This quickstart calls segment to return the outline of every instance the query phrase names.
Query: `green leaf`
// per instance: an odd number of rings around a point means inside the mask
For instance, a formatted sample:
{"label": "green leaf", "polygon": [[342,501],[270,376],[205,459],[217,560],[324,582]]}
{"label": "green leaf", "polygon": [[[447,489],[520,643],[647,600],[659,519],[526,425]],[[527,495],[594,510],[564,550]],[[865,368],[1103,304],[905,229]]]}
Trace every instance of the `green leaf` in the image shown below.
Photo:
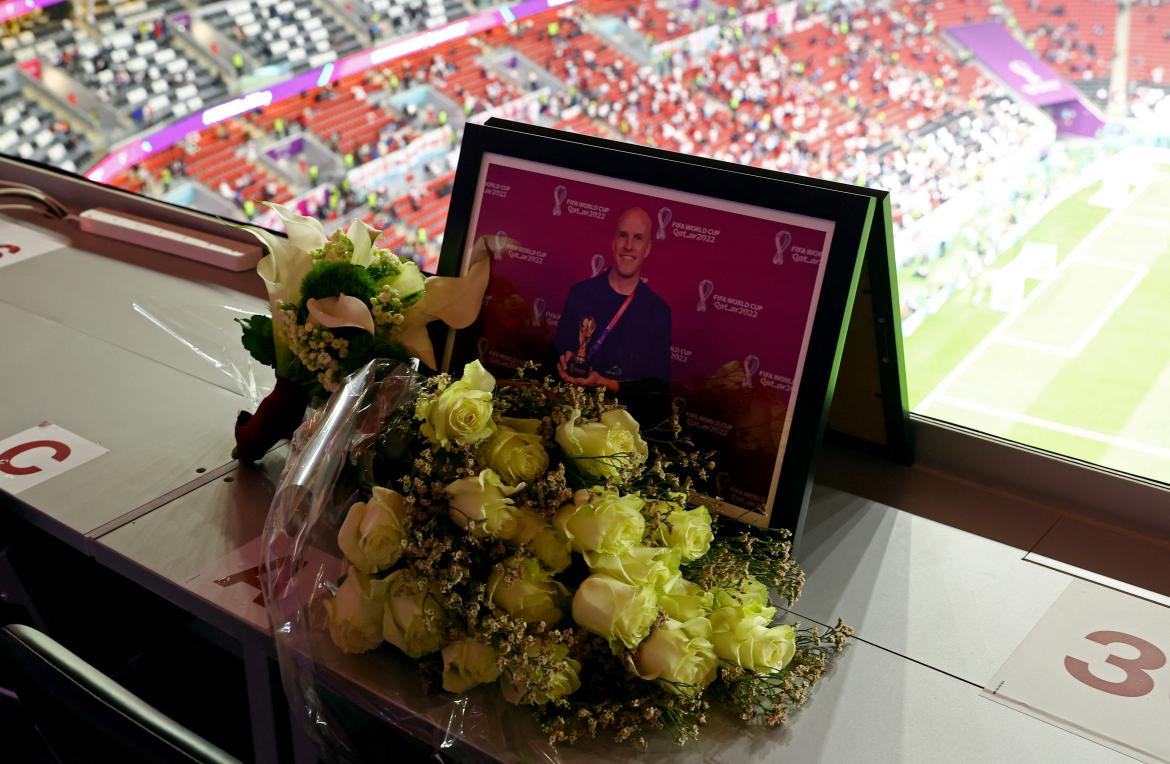
{"label": "green leaf", "polygon": [[276,351],[271,318],[263,315],[254,315],[249,318],[238,318],[234,320],[242,326],[242,343],[256,361],[269,367],[276,368]]}

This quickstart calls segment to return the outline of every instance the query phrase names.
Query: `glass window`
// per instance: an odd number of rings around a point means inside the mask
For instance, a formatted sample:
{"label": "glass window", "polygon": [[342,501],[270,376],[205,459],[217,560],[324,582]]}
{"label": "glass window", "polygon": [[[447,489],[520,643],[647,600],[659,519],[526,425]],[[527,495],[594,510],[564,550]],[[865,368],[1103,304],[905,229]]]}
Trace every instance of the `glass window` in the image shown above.
{"label": "glass window", "polygon": [[98,3],[38,1],[5,20],[0,63],[0,151],[221,216],[277,227],[263,201],[291,204],[337,228],[358,217],[383,230],[391,248],[433,270],[441,241],[460,134],[466,122],[494,115],[891,190],[912,410],[1122,471],[1170,482],[1170,5],[1151,1],[1120,4],[1107,0],[781,3],[704,0],[525,2],[508,8],[455,2],[366,0],[323,6],[307,0],[233,0],[189,7],[175,0]]}

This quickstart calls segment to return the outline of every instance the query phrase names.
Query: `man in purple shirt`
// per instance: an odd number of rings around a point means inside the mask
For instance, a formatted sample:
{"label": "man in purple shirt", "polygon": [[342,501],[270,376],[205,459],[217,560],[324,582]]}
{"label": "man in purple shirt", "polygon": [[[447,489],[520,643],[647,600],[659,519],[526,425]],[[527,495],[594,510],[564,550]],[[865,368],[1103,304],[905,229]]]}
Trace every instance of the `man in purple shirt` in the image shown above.
{"label": "man in purple shirt", "polygon": [[643,209],[635,207],[620,214],[611,242],[612,266],[600,274],[572,286],[565,304],[554,343],[559,374],[565,381],[586,386],[605,386],[611,393],[618,394],[620,383],[647,380],[670,381],[671,312],[667,303],[641,280],[643,266],[652,249],[652,221]]}

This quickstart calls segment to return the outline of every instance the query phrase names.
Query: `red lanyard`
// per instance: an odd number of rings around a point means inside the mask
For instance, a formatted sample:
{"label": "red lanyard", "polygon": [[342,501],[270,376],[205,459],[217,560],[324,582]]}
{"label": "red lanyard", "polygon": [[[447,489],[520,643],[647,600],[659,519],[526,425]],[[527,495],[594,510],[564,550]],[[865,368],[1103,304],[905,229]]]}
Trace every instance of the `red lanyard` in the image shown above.
{"label": "red lanyard", "polygon": [[627,310],[633,299],[638,285],[636,284],[634,290],[629,293],[620,307],[604,329],[597,338],[590,346],[588,355],[592,357],[597,351]]}

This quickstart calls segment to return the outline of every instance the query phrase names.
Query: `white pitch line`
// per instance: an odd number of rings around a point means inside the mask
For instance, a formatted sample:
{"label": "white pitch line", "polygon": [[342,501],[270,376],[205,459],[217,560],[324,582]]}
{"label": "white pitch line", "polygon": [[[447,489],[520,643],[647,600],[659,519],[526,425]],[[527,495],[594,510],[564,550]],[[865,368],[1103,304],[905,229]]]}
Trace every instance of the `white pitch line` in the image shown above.
{"label": "white pitch line", "polygon": [[1118,270],[1128,271],[1131,273],[1145,273],[1146,269],[1136,264],[1123,261],[1115,261],[1089,256],[1078,256],[1074,259],[1080,263]]}
{"label": "white pitch line", "polygon": [[950,397],[943,396],[938,399],[938,403],[988,416],[992,416],[1027,425],[1062,433],[1113,446],[1143,453],[1165,459],[1170,459],[1170,448],[1162,448],[1131,440],[1046,420],[984,404],[972,402]]}
{"label": "white pitch line", "polygon": [[1063,356],[1064,357],[1071,358],[1076,356],[1069,349],[1055,345],[1042,343],[1008,336],[1003,336],[996,339],[998,343],[1036,352],[1040,352]]}
{"label": "white pitch line", "polygon": [[1170,230],[1170,222],[1163,220],[1151,219],[1132,216],[1120,216],[1117,222],[1130,225]]}
{"label": "white pitch line", "polygon": [[1110,302],[1103,311],[1099,313],[1080,338],[1073,346],[1071,350],[1071,357],[1079,356],[1096,336],[1113,315],[1124,303],[1129,296],[1138,286],[1148,273],[1147,269],[1138,269],[1133,276]]}
{"label": "white pitch line", "polygon": [[[1013,310],[961,361],[943,379],[923,400],[917,409],[919,413],[926,413],[942,393],[949,386],[973,364],[976,358],[986,351],[1027,308],[1048,288],[1053,284],[1074,258],[1079,256],[1112,222],[1121,216],[1122,208],[1117,208],[1106,215],[1100,222],[1064,259],[1049,275],[1046,279],[1036,286],[1028,296]],[[1148,183],[1140,190],[1144,191],[1150,184]]]}

